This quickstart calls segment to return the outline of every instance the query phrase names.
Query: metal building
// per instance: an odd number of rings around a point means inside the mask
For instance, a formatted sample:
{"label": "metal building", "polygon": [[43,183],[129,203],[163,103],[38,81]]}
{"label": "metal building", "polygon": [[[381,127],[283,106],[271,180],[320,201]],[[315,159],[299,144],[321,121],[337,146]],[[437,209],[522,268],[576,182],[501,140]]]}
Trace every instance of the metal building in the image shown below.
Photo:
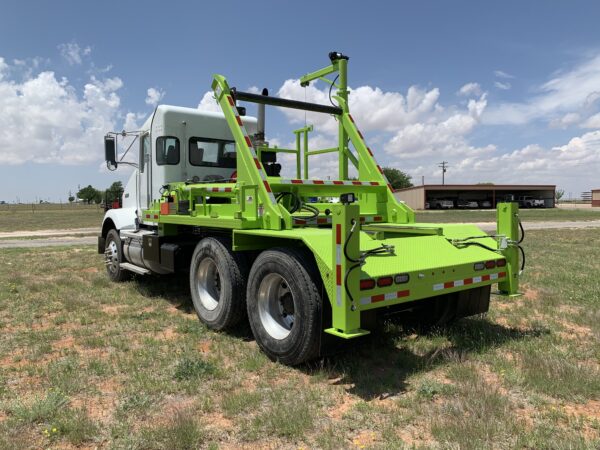
{"label": "metal building", "polygon": [[[432,209],[455,208],[476,209],[495,208],[497,202],[508,201],[514,201],[519,203],[521,207],[537,207],[554,208],[556,185],[512,185],[480,184],[447,185],[422,185],[398,190],[394,193],[398,199],[404,202],[414,209]],[[600,206],[600,190],[598,190],[597,198]]]}
{"label": "metal building", "polygon": [[590,192],[592,192],[592,207],[600,207],[600,189],[594,189]]}

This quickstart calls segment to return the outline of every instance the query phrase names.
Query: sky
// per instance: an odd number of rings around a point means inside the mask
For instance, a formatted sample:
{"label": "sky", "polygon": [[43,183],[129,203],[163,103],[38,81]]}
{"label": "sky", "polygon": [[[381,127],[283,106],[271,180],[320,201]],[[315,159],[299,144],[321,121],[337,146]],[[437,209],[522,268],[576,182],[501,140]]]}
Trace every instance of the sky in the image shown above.
{"label": "sky", "polygon": [[[297,81],[301,75],[329,64],[328,53],[333,50],[349,55],[350,110],[381,166],[396,167],[412,176],[414,184],[442,182],[438,162],[447,161],[446,183],[475,183],[479,182],[553,184],[573,197],[600,186],[600,6],[599,2],[482,1],[322,2],[240,1],[198,2],[104,2],[2,0],[0,10],[0,201],[62,201],[88,183],[100,189],[129,176],[127,168],[108,173],[103,162],[103,135],[109,131],[137,128],[159,103],[214,110],[215,104],[209,92],[213,73],[220,73],[242,91],[267,87],[273,96],[328,103],[328,86],[321,82],[302,88]],[[307,123],[315,125],[310,147],[321,148],[335,144],[335,122],[326,115],[270,108],[267,113],[267,138],[272,144],[293,145],[292,130]],[[310,176],[336,178],[336,164],[330,159],[321,156],[311,167]],[[289,160],[284,160],[284,174],[292,171]]]}

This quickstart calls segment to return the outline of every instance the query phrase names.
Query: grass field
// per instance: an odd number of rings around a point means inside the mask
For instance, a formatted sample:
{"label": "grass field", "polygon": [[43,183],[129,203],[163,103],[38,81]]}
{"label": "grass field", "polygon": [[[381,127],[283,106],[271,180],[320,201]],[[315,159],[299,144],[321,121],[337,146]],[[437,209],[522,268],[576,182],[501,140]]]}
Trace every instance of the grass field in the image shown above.
{"label": "grass field", "polygon": [[[51,229],[66,229],[96,227],[101,227],[103,215],[103,209],[96,205],[65,205],[45,204],[43,205],[0,205],[0,232]],[[462,210],[448,210],[446,211],[429,211],[417,212],[417,222],[496,222],[495,210],[466,211]],[[521,210],[521,216],[523,221],[565,221],[588,220],[600,220],[600,207],[598,210],[592,209],[568,210],[563,209]]]}
{"label": "grass field", "polygon": [[528,232],[526,244],[530,265],[523,279],[526,295],[512,300],[493,296],[490,313],[485,317],[464,319],[451,327],[420,336],[391,325],[348,352],[295,369],[270,362],[257,348],[246,329],[232,335],[207,331],[191,312],[186,278],[145,278],[115,286],[107,281],[101,259],[92,247],[1,251],[0,265],[0,448],[141,448],[173,449],[198,448],[460,448],[591,449],[600,447],[600,235],[597,230],[564,231],[556,230]]}
{"label": "grass field", "polygon": [[98,205],[70,204],[56,205],[58,204],[43,204],[37,205],[0,205],[0,232],[53,229],[66,229],[96,227],[100,228],[104,212],[103,208]]}

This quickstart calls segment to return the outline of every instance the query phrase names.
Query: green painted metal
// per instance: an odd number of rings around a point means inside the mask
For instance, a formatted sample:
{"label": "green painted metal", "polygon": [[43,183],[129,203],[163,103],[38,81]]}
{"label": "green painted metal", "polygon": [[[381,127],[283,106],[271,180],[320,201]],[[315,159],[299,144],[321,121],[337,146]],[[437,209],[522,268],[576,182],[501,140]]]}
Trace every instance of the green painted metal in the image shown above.
{"label": "green painted metal", "polygon": [[368,334],[369,332],[360,328],[359,285],[361,264],[359,260],[360,226],[360,205],[336,205],[332,212],[333,219],[332,224],[333,236],[332,243],[332,258],[331,265],[334,278],[333,295],[329,298],[332,309],[332,327],[324,330],[329,333],[341,337],[350,338]]}
{"label": "green painted metal", "polygon": [[[163,195],[144,213],[146,221],[158,223],[160,235],[173,235],[181,225],[232,231],[234,250],[259,250],[281,246],[306,246],[314,255],[332,311],[332,326],[327,332],[345,339],[368,334],[360,325],[360,312],[500,282],[500,289],[511,295],[518,290],[518,248],[512,245],[502,249],[497,239],[488,236],[474,225],[415,223],[414,211],[395,198],[392,188],[357,127],[348,107],[347,60],[339,59],[328,66],[300,78],[303,86],[315,80],[323,80],[328,75],[338,73],[336,100],[342,112],[337,118],[339,125],[338,148],[309,150],[308,133],[314,129],[311,125],[295,130],[296,150],[256,145],[246,131],[226,79],[216,74],[211,85],[237,146],[237,179],[235,183],[170,183]],[[296,180],[267,176],[260,156],[264,151],[296,154]],[[309,180],[308,156],[337,151],[340,181]],[[510,204],[498,208],[498,234],[504,234],[511,243],[518,238],[516,205]],[[279,204],[274,196],[284,192],[293,194],[304,201],[316,196],[317,202],[310,204],[320,212],[316,218],[302,212],[290,213],[283,202]],[[361,289],[360,281],[397,276],[407,280]],[[358,201],[349,205],[327,202],[345,193],[355,193]],[[507,267],[476,270],[475,264],[505,259]],[[359,256],[384,247],[394,251],[370,255],[357,267]],[[348,180],[348,161],[358,168],[359,180]],[[484,245],[465,245],[465,239]]]}
{"label": "green painted metal", "polygon": [[502,252],[508,263],[508,275],[506,280],[498,284],[500,294],[513,297],[521,295],[519,292],[519,250],[516,244],[519,239],[518,213],[519,213],[518,203],[513,202],[509,203],[497,203],[497,234],[506,236],[508,245]]}

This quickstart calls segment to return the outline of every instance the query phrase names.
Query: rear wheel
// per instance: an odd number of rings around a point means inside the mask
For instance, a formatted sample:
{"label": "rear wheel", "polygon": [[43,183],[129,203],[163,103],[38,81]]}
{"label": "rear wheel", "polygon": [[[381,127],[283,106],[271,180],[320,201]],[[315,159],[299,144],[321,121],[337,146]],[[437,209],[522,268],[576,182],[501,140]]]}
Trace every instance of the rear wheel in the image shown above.
{"label": "rear wheel", "polygon": [[245,311],[245,292],[248,268],[245,257],[241,254],[232,251],[227,240],[210,237],[202,240],[198,243],[194,252],[190,266],[190,282],[191,294],[194,308],[200,320],[210,328],[216,330],[231,328],[239,322]]}
{"label": "rear wheel", "polygon": [[132,274],[128,271],[121,268],[120,265],[124,261],[123,256],[123,247],[117,230],[111,229],[107,234],[105,244],[105,262],[107,270],[107,273],[111,281],[118,282],[124,281],[130,278]]}
{"label": "rear wheel", "polygon": [[322,299],[318,288],[312,255],[305,250],[281,248],[262,252],[256,259],[250,272],[247,293],[247,306],[249,322],[258,345],[271,359],[290,365],[300,364],[318,355],[321,330],[321,320]]}

